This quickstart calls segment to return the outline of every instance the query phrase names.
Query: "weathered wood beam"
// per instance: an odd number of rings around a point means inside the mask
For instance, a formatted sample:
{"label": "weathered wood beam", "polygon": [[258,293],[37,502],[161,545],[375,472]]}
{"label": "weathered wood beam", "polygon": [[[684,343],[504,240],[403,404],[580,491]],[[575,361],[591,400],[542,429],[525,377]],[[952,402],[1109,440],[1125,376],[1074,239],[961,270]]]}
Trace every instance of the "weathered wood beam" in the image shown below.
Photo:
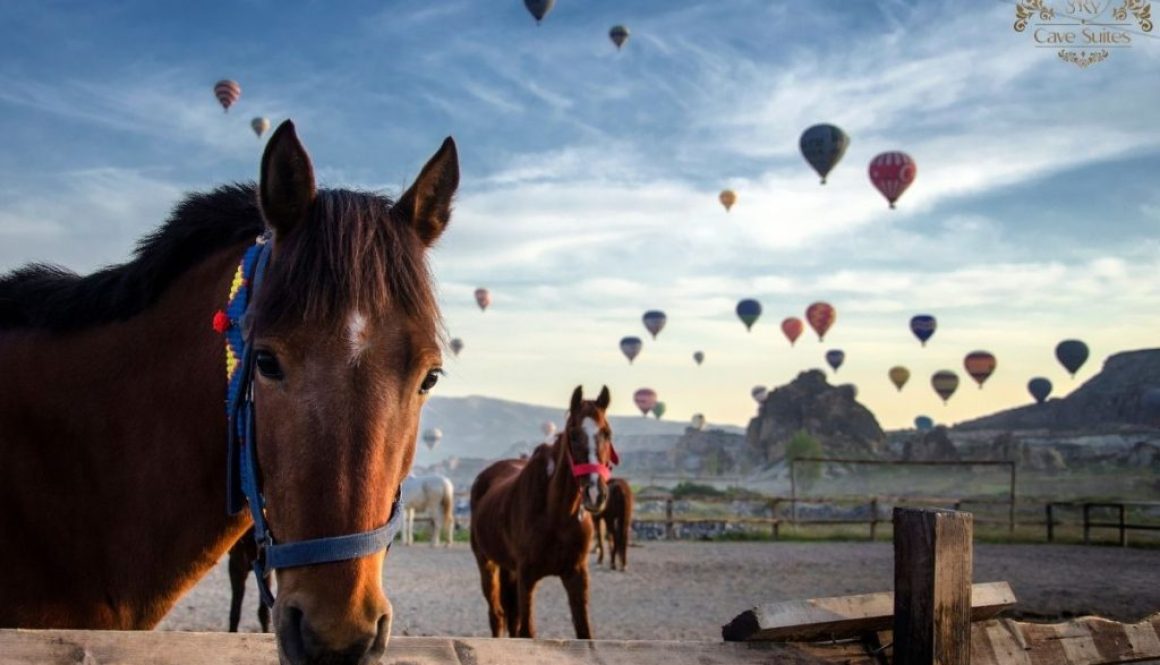
{"label": "weathered wood beam", "polygon": [[[845,639],[892,628],[894,612],[894,595],[890,592],[787,601],[765,604],[742,613],[721,629],[726,641],[758,640],[771,641],[806,641],[820,639]],[[1007,582],[973,584],[971,592],[971,620],[978,621],[992,618],[1016,603],[1015,595]]]}

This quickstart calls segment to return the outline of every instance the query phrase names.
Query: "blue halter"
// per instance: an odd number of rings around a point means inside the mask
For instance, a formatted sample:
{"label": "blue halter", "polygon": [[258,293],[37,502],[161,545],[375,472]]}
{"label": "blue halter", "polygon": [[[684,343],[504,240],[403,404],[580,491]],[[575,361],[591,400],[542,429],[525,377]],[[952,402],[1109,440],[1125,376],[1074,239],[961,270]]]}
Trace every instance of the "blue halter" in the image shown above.
{"label": "blue halter", "polygon": [[261,600],[268,607],[273,605],[274,597],[267,582],[267,576],[273,570],[361,558],[389,548],[402,523],[403,511],[398,491],[388,523],[372,531],[279,544],[275,543],[264,515],[265,502],[261,492],[257,454],[253,393],[255,356],[252,346],[252,327],[245,324],[248,307],[260,284],[269,259],[270,245],[268,233],[260,237],[246,252],[235,276],[225,314],[219,313],[226,338],[227,371],[229,378],[227,396],[228,436],[227,491],[227,512],[233,516],[243,509],[243,499],[248,503],[253,520],[258,555],[253,565]]}

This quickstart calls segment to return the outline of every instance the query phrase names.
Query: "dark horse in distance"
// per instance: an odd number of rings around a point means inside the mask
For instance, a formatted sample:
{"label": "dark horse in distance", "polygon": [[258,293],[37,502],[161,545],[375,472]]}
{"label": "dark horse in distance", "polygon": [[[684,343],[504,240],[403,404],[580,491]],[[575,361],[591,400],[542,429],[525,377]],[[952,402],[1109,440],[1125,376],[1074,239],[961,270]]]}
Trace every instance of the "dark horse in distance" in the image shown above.
{"label": "dark horse in distance", "polygon": [[607,482],[612,464],[617,462],[606,412],[611,399],[606,386],[595,401],[583,401],[582,388],[578,386],[573,393],[564,429],[550,446],[542,443],[528,459],[501,460],[481,471],[471,489],[471,546],[476,558],[493,637],[500,637],[505,630],[513,637],[534,637],[533,593],[540,578],[559,575],[566,591],[577,639],[592,639],[588,608],[589,594],[588,554],[593,533],[592,515],[603,510],[608,497]]}
{"label": "dark horse in distance", "polygon": [[[446,228],[459,175],[455,144],[448,138],[397,202],[369,193],[317,188],[310,158],[289,120],[273,133],[264,151],[258,185],[233,185],[184,199],[163,227],[141,241],[132,260],[83,277],[54,266],[30,265],[0,279],[0,627],[111,629],[150,629],[252,524],[232,481],[227,508],[227,450],[244,450],[244,490],[258,486],[270,535],[262,551],[316,543],[355,542],[351,537],[371,535],[356,547],[329,547],[326,562],[307,565],[288,555],[276,563],[278,594],[271,611],[283,663],[371,663],[385,654],[392,612],[384,591],[385,533],[393,525],[398,489],[412,464],[421,406],[441,371],[440,318],[427,264],[427,250]],[[243,428],[226,426],[227,377],[244,367],[245,446],[228,446]],[[247,293],[244,317],[228,314],[241,293]],[[247,344],[241,358],[228,346],[239,332]],[[246,273],[247,261],[256,255],[259,271]]]}
{"label": "dark horse in distance", "polygon": [[633,493],[628,482],[622,478],[613,478],[608,483],[609,495],[606,507],[600,514],[594,517],[596,528],[596,547],[598,555],[597,563],[602,564],[604,559],[606,534],[611,540],[611,550],[609,554],[609,567],[616,571],[618,559],[620,571],[626,570],[628,541],[631,533],[632,518],[634,503]]}

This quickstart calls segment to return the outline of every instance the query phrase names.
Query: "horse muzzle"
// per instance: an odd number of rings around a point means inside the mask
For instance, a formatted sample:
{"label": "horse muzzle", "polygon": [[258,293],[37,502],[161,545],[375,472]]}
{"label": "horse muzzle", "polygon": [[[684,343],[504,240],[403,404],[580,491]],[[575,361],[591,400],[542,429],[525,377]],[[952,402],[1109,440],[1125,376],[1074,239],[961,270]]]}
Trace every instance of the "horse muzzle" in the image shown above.
{"label": "horse muzzle", "polygon": [[293,599],[280,597],[274,607],[274,622],[281,665],[372,665],[379,662],[385,653],[391,630],[392,616],[389,602],[357,620],[347,617],[338,625],[333,625],[314,612],[307,611]]}

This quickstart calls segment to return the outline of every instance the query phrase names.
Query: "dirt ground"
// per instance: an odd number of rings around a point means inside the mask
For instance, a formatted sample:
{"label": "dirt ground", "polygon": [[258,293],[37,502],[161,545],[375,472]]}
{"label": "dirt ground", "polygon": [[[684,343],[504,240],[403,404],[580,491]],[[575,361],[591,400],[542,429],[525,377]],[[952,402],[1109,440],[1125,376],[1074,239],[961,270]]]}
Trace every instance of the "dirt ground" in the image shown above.
{"label": "dirt ground", "polygon": [[[630,549],[627,573],[592,567],[591,613],[597,638],[720,640],[720,626],[752,605],[773,601],[891,590],[893,573],[893,551],[890,543],[824,542],[743,543],[649,542]],[[1059,545],[975,545],[974,578],[976,582],[1007,580],[1015,590],[1020,615],[1056,617],[1092,613],[1132,622],[1160,609],[1160,551]],[[449,550],[421,544],[409,548],[395,543],[383,578],[395,612],[394,635],[484,636],[490,634],[477,571],[469,546],[459,542]],[[227,624],[230,589],[224,560],[175,606],[159,628],[168,630],[225,631]],[[547,578],[537,587],[535,608],[539,637],[574,638],[563,589],[557,578]],[[257,631],[256,590],[251,579],[243,613],[242,631]]]}

